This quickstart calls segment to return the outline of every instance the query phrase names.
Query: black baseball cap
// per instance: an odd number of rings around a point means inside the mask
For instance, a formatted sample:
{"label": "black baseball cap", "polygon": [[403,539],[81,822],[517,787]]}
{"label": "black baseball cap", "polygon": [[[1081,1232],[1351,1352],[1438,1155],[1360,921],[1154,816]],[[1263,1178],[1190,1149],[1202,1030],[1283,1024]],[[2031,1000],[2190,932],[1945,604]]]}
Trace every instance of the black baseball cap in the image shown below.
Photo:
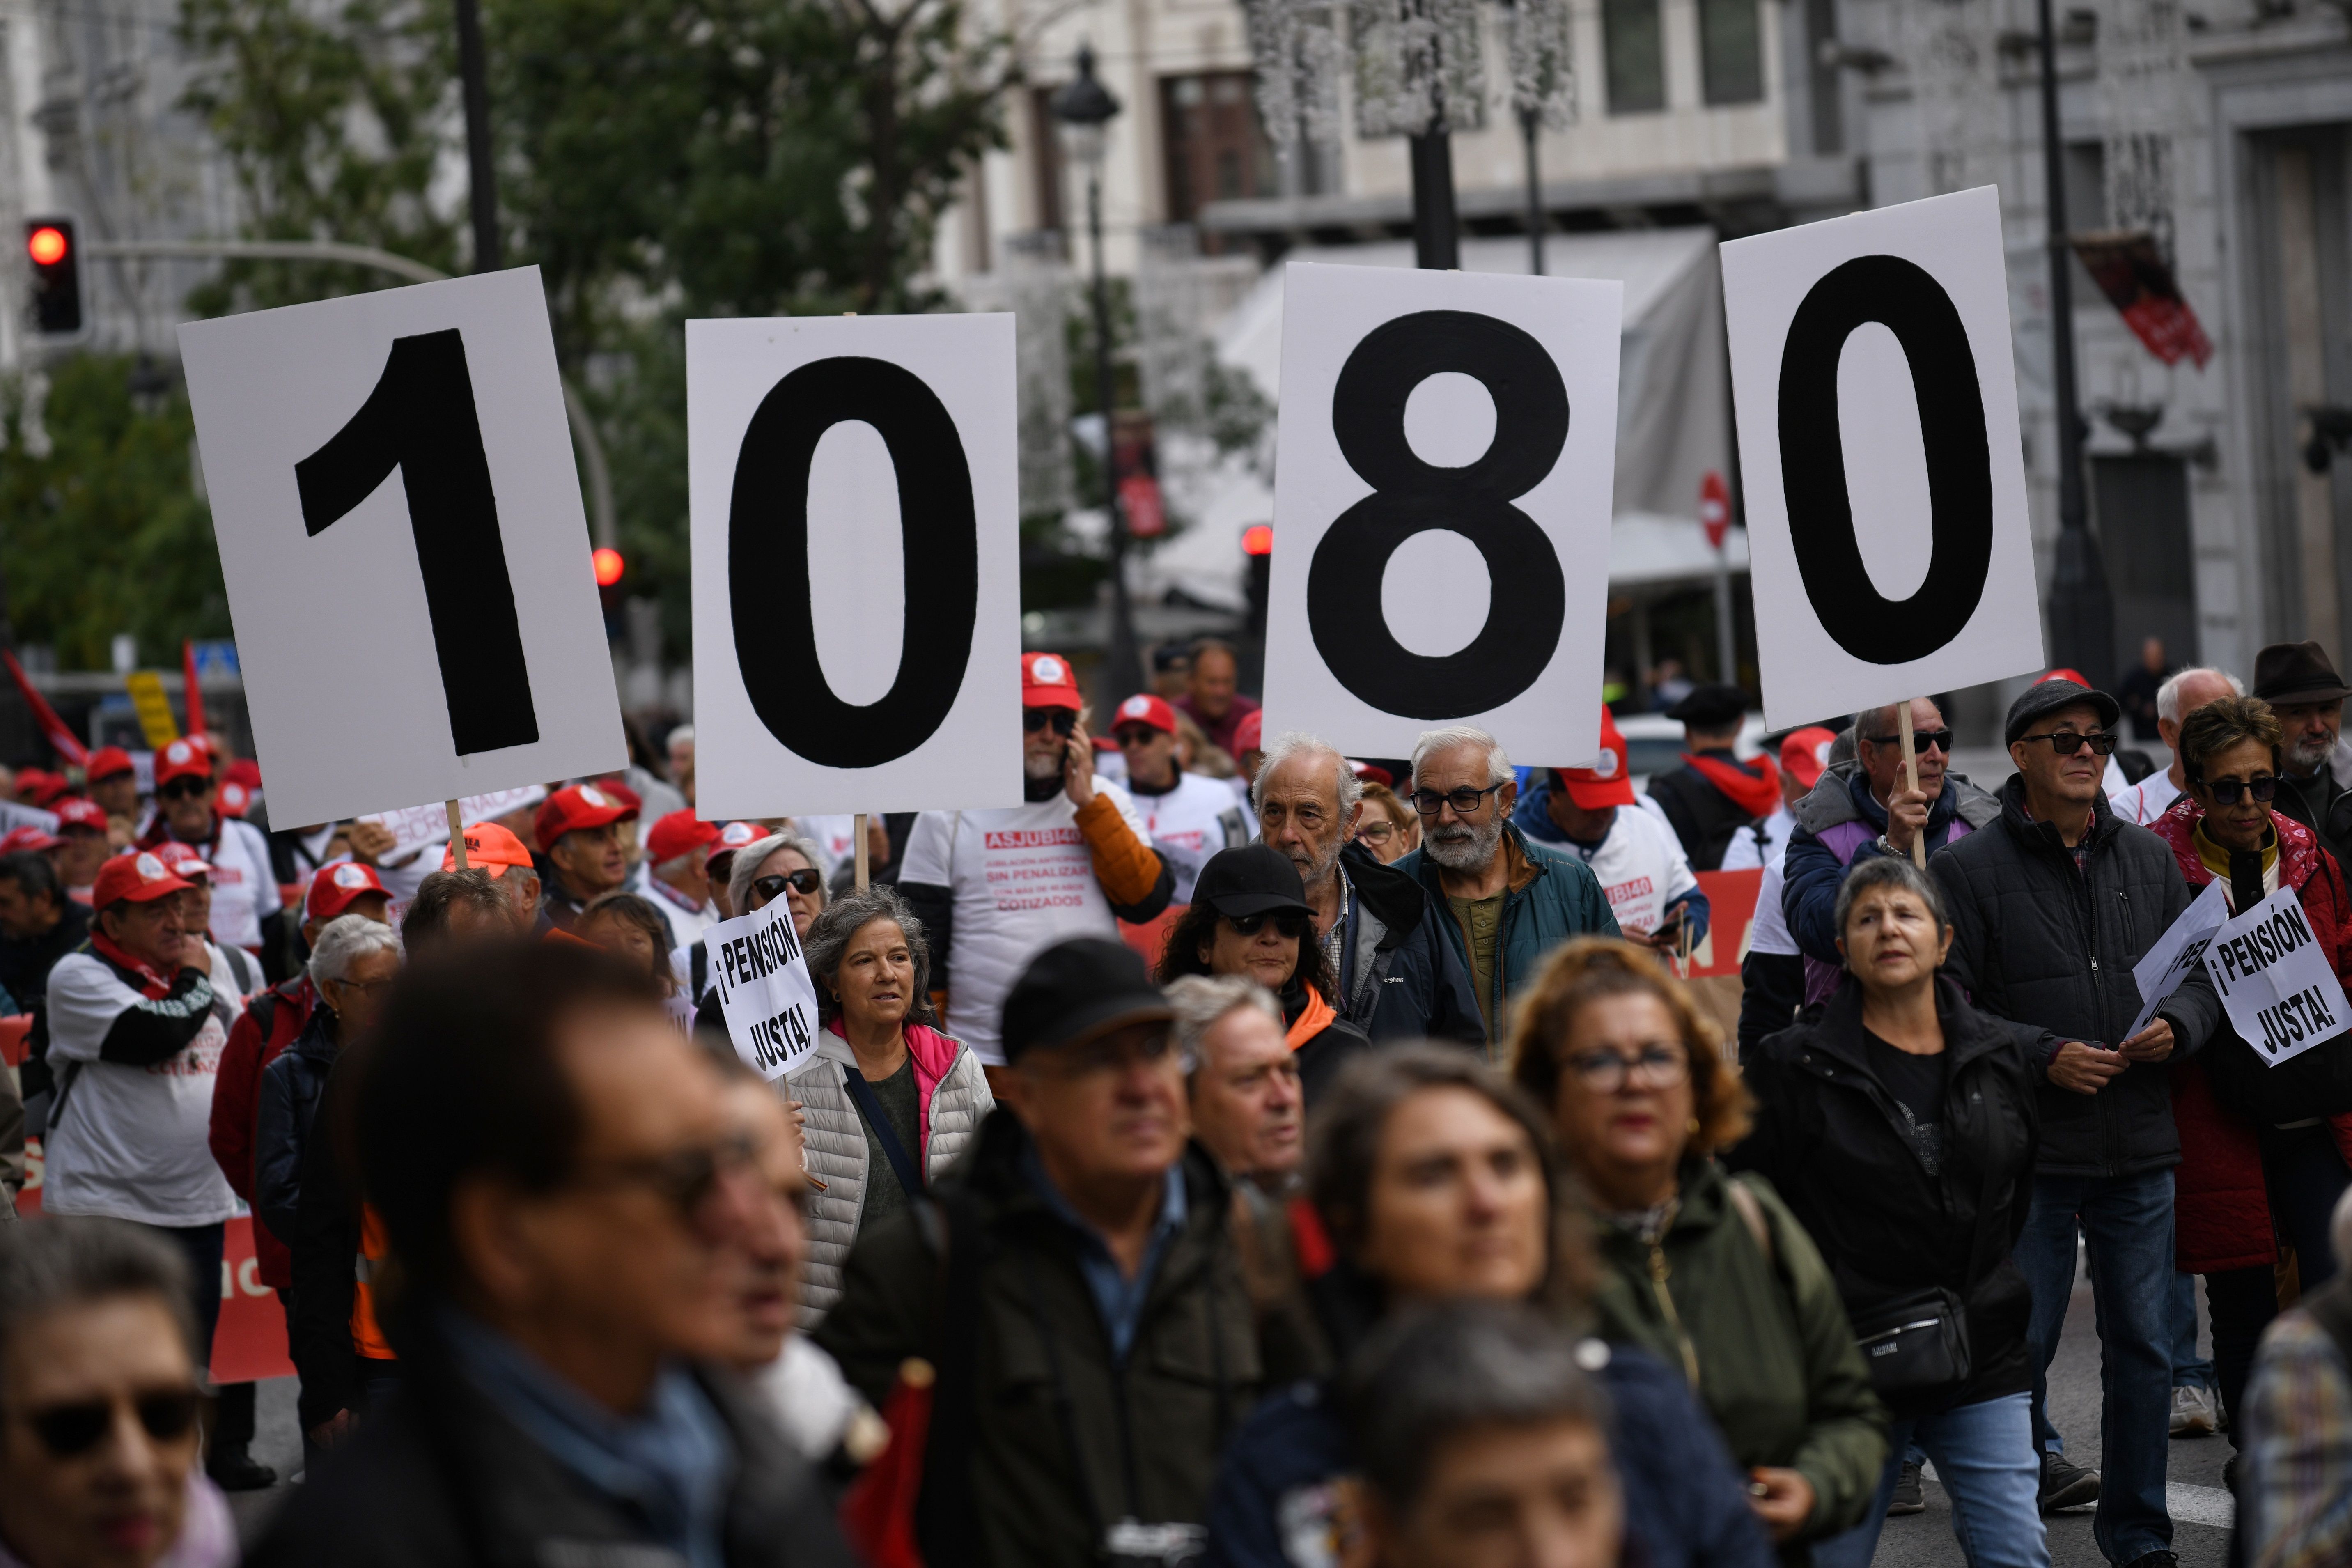
{"label": "black baseball cap", "polygon": [[1206,861],[1196,881],[1192,901],[1210,905],[1220,916],[1235,917],[1286,911],[1312,914],[1311,907],[1305,900],[1302,879],[1293,860],[1269,845],[1260,842],[1221,851]]}
{"label": "black baseball cap", "polygon": [[2048,714],[2073,706],[2089,704],[2096,710],[2101,727],[2111,730],[2120,721],[2120,706],[2114,697],[2063,678],[2050,678],[2029,688],[2011,705],[2005,722],[2004,744],[2013,744],[2030,731],[2036,721]]}
{"label": "black baseball cap", "polygon": [[1031,1048],[1065,1047],[1082,1043],[1132,1023],[1171,1020],[1174,1016],[1162,993],[1150,981],[1141,955],[1120,941],[1097,937],[1078,937],[1058,942],[1037,953],[1007,994],[1001,1016],[1001,1042],[1008,1064]]}
{"label": "black baseball cap", "polygon": [[1696,685],[1685,698],[1665,710],[1665,717],[1706,730],[1721,730],[1739,724],[1748,710],[1748,700],[1743,689],[1727,683],[1712,682]]}

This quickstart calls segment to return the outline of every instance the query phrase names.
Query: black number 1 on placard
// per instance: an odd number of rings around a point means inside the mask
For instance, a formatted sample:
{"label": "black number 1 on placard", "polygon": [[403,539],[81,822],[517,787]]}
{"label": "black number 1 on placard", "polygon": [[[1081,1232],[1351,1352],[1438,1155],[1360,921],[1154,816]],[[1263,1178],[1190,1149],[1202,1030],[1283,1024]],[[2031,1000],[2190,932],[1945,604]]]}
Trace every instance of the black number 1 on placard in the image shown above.
{"label": "black number 1 on placard", "polygon": [[457,329],[395,339],[382,374],[363,405],[326,444],[295,466],[306,532],[314,537],[341,519],[382,485],[395,468],[401,469],[456,752],[462,756],[537,742],[539,733],[518,618],[462,338]]}

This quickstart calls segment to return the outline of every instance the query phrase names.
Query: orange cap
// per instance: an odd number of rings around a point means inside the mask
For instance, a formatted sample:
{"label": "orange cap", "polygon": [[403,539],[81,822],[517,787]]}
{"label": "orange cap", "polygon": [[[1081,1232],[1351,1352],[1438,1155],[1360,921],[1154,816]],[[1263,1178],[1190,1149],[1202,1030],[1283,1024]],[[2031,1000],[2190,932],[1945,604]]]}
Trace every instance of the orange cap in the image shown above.
{"label": "orange cap", "polygon": [[[516,866],[531,868],[533,862],[530,851],[513,832],[494,822],[486,822],[465,828],[462,835],[469,866],[496,870]],[[440,869],[455,869],[454,852],[445,848]]]}

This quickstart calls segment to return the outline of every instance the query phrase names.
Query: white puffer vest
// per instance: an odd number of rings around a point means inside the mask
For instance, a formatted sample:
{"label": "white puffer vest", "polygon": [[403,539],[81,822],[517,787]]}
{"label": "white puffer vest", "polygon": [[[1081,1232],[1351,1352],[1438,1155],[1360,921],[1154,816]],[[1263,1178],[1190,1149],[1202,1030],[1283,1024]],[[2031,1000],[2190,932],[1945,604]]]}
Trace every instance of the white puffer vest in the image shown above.
{"label": "white puffer vest", "polygon": [[[862,1118],[845,1089],[845,1073],[856,1070],[855,1056],[845,1038],[828,1027],[818,1034],[816,1047],[803,1064],[778,1085],[779,1090],[803,1105],[806,1166],[825,1188],[810,1193],[807,1212],[810,1247],[803,1276],[799,1321],[803,1332],[814,1329],[842,1294],[845,1261],[856,1238],[868,1172],[868,1148]],[[923,1162],[926,1182],[933,1181],[962,1154],[994,1104],[981,1062],[967,1047],[949,1036],[910,1026],[908,1035],[919,1082],[929,1088]],[[886,1166],[879,1179],[896,1180]]]}

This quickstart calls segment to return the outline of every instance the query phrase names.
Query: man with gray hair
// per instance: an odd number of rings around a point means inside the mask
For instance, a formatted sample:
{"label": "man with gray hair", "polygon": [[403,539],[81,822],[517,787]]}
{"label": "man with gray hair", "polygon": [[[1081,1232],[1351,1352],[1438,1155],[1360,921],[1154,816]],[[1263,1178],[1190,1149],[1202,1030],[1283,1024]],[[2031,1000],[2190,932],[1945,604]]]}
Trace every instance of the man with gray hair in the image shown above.
{"label": "man with gray hair", "polygon": [[2186,789],[2179,747],[2182,721],[2190,712],[2223,698],[2245,694],[2239,679],[2215,668],[2193,667],[2174,673],[2161,683],[2155,694],[2156,730],[2173,755],[2169,766],[2110,797],[2110,809],[2121,819],[2146,826],[2164,814]]}
{"label": "man with gray hair", "polygon": [[1175,1039],[1188,1064],[1187,1090],[1194,1134],[1230,1175],[1249,1182],[1269,1197],[1279,1197],[1297,1184],[1304,1154],[1304,1094],[1298,1065],[1286,1037],[1279,1005],[1266,989],[1242,976],[1181,976],[1164,988],[1175,1016]]}
{"label": "man with gray hair", "polygon": [[1412,788],[1407,797],[1423,821],[1423,846],[1396,861],[1395,870],[1417,879],[1433,906],[1450,910],[1453,919],[1439,921],[1454,957],[1470,971],[1490,1053],[1505,1031],[1507,999],[1532,979],[1545,956],[1561,942],[1581,935],[1622,935],[1600,883],[1580,858],[1528,839],[1509,820],[1519,790],[1510,760],[1494,736],[1475,727],[1457,726],[1423,731],[1410,761]]}
{"label": "man with gray hair", "polygon": [[1467,970],[1439,931],[1444,908],[1426,895],[1416,879],[1380,859],[1352,838],[1360,814],[1361,786],[1345,756],[1316,736],[1295,731],[1277,735],[1265,752],[1252,795],[1262,839],[1289,858],[1299,871],[1316,933],[1339,986],[1332,1000],[1341,1016],[1374,1039],[1435,1037],[1481,1045],[1486,1033]]}

